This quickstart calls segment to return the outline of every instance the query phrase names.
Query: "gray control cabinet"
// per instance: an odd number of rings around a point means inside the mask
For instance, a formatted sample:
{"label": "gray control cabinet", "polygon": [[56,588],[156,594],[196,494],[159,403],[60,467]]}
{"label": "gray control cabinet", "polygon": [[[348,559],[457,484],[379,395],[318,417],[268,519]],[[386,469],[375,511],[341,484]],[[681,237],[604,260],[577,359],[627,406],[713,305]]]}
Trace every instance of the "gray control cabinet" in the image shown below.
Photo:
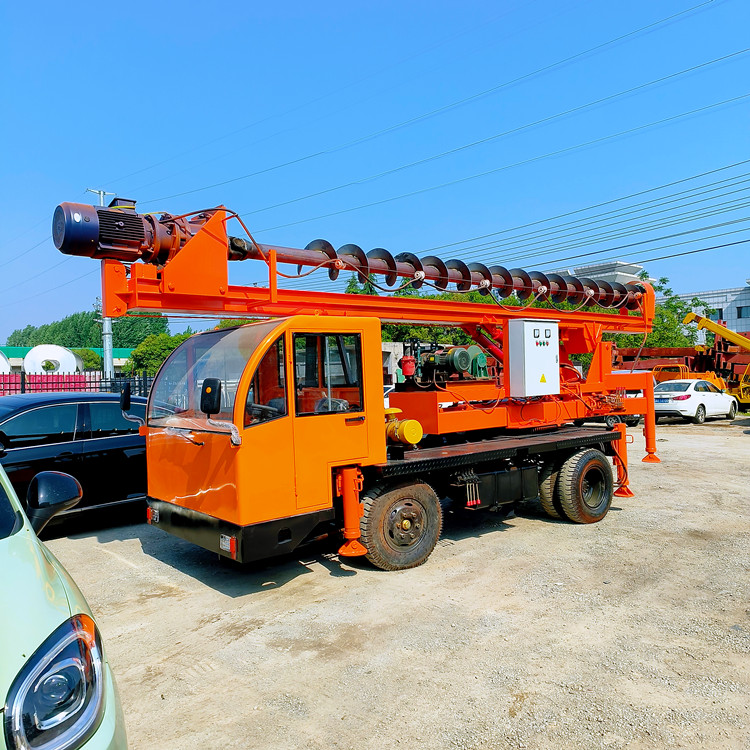
{"label": "gray control cabinet", "polygon": [[535,320],[511,320],[506,323],[508,327],[508,348],[505,365],[508,376],[508,395],[517,398],[560,394],[559,357],[559,333],[557,321]]}

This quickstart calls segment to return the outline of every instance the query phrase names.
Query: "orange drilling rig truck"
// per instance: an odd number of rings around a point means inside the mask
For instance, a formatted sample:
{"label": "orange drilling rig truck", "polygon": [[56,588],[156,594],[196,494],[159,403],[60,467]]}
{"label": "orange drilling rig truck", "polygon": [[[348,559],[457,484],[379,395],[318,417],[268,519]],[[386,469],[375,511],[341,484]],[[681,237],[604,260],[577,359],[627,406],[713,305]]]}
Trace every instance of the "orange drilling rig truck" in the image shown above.
{"label": "orange drilling rig truck", "polygon": [[[180,216],[137,214],[134,202],[117,199],[107,208],[65,203],[57,207],[53,222],[54,241],[61,252],[102,260],[103,315],[115,317],[138,311],[252,318],[252,323],[193,335],[170,355],[155,378],[141,432],[147,438],[148,520],[153,525],[235,560],[249,561],[284,553],[324,536],[341,539],[341,556],[365,555],[378,568],[393,570],[417,566],[427,559],[440,537],[446,498],[458,509],[506,511],[520,501],[539,497],[546,513],[582,524],[604,519],[614,496],[629,497],[625,426],[577,428],[572,421],[606,414],[645,415],[646,462],[656,462],[652,377],[642,373],[611,374],[611,345],[601,339],[606,330],[646,337],[654,316],[654,290],[646,283],[621,284],[401,253],[395,256],[380,247],[367,252],[352,243],[335,250],[328,241],[316,240],[303,249],[257,244],[237,215],[222,207]],[[405,379],[390,396],[390,409],[383,404],[381,321],[460,327],[475,345],[409,352],[400,360]],[[277,278],[301,276],[323,268],[333,280],[343,270],[393,285],[482,292],[488,305],[420,297],[352,295],[281,289]],[[268,287],[229,285],[228,261],[260,261],[268,267]],[[592,354],[585,378],[571,362],[571,354]],[[226,222],[234,218],[241,222],[248,239],[227,236]],[[643,391],[643,398],[625,398],[626,390]]]}

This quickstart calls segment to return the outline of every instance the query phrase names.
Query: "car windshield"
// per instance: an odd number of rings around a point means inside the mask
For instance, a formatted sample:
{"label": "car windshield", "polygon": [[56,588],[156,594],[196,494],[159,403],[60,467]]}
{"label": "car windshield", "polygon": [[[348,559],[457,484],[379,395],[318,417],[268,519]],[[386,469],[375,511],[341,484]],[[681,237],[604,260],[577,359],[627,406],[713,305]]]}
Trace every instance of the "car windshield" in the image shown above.
{"label": "car windshield", "polygon": [[219,378],[222,383],[221,411],[212,418],[216,420],[231,420],[239,381],[250,357],[263,340],[281,323],[278,319],[192,336],[172,353],[159,372],[154,383],[148,409],[148,424],[156,426],[188,426],[187,421],[205,422],[206,416],[200,410],[200,398],[204,378]]}
{"label": "car windshield", "polygon": [[684,392],[688,390],[691,384],[692,383],[676,382],[671,382],[663,382],[656,386],[655,392]]}
{"label": "car windshield", "polygon": [[5,488],[0,482],[0,540],[8,537],[12,532],[16,524],[16,512],[12,504]]}

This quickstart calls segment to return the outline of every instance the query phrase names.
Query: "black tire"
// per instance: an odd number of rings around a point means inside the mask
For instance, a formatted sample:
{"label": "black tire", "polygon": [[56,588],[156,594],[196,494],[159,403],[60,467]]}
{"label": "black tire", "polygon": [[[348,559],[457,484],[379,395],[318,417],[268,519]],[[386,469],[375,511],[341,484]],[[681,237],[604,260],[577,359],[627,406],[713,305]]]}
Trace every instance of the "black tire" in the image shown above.
{"label": "black tire", "polygon": [[557,484],[560,468],[559,462],[549,462],[544,464],[539,473],[538,479],[540,504],[545,513],[552,518],[561,519],[564,515],[560,507],[559,494],[557,491]]}
{"label": "black tire", "polygon": [[585,424],[585,420],[583,419],[577,419],[573,421],[573,423],[576,427],[580,427],[584,425]]}
{"label": "black tire", "polygon": [[620,423],[621,420],[619,416],[615,415],[607,415],[604,419],[605,424],[609,430],[613,429],[616,424]]}
{"label": "black tire", "polygon": [[659,423],[660,419],[660,417],[655,415],[654,420],[655,425]]}
{"label": "black tire", "polygon": [[633,417],[635,418],[626,418],[624,421],[627,427],[635,427],[639,425],[642,418],[638,417]]}
{"label": "black tire", "polygon": [[561,510],[569,520],[578,523],[593,523],[601,520],[607,513],[611,505],[613,494],[613,476],[612,467],[606,456],[601,451],[594,449],[585,449],[575,454],[564,462],[558,478],[558,488]]}
{"label": "black tire", "polygon": [[364,514],[360,522],[361,542],[367,550],[367,558],[374,566],[383,570],[401,570],[419,566],[427,560],[436,545],[442,530],[442,510],[438,497],[429,485],[422,482],[413,482],[390,488],[374,488],[363,495]]}
{"label": "black tire", "polygon": [[691,421],[695,424],[704,424],[706,417],[706,411],[704,406],[701,403],[697,408],[694,417],[691,418]]}
{"label": "black tire", "polygon": [[731,406],[730,410],[726,417],[729,420],[734,420],[736,416],[737,412],[737,403],[734,399]]}

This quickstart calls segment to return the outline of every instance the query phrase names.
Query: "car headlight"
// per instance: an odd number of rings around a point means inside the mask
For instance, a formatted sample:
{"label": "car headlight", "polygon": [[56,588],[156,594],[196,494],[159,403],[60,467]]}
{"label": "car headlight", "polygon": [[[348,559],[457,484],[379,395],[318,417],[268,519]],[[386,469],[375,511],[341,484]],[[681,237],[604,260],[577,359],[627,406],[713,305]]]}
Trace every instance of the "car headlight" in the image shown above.
{"label": "car headlight", "polygon": [[98,632],[92,619],[84,614],[79,614],[66,621],[49,636],[26,663],[13,682],[6,701],[4,726],[7,745],[12,750],[64,750],[81,745],[95,732],[102,718],[104,707],[104,684],[102,651]]}

